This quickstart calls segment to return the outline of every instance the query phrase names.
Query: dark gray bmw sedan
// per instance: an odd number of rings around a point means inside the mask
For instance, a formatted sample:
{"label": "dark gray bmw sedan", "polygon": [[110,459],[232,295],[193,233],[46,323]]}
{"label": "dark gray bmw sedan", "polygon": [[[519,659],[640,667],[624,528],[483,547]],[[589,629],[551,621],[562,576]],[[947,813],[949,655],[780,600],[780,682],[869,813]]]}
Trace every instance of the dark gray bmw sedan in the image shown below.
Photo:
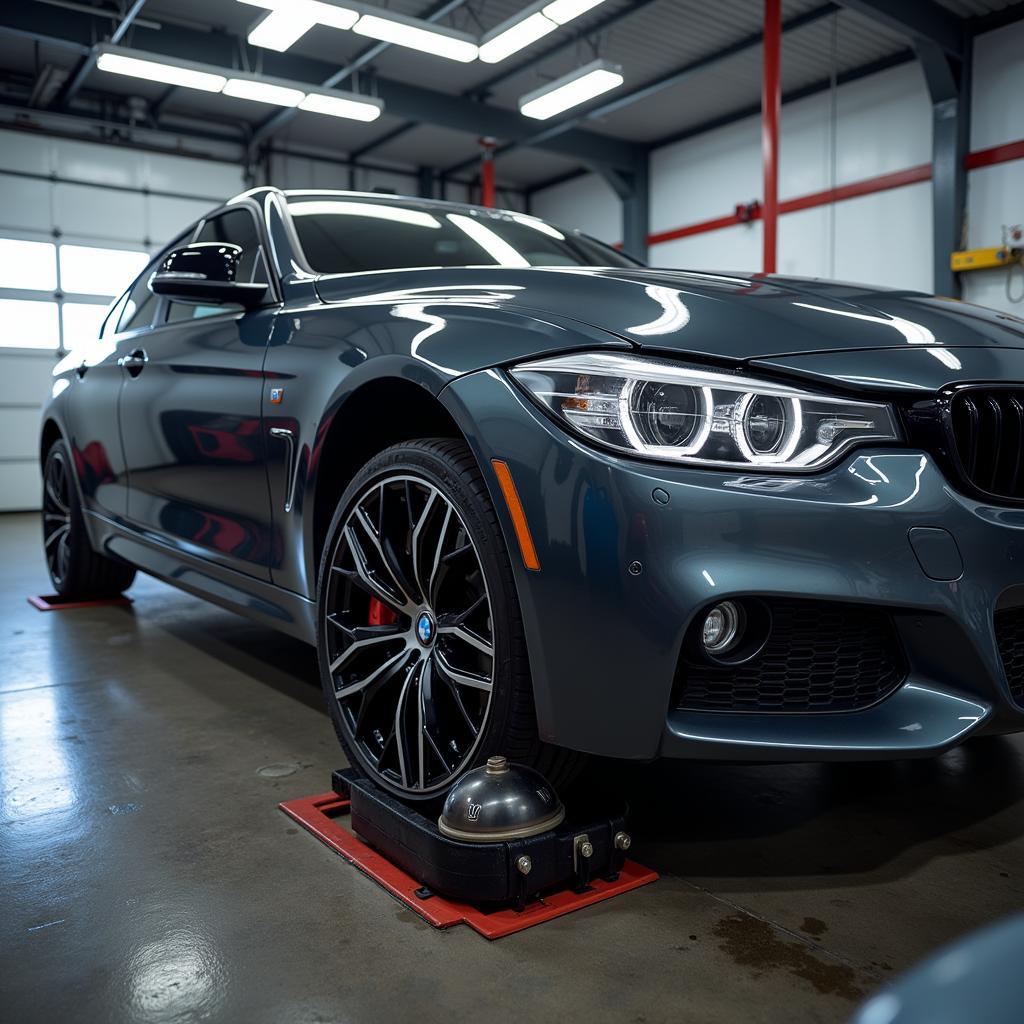
{"label": "dark gray bmw sedan", "polygon": [[497,752],[538,767],[559,785],[587,752],[626,759],[685,758],[773,761],[914,757],[938,753],[971,736],[1024,728],[1024,320],[943,298],[815,280],[650,269],[583,235],[516,213],[387,196],[256,189],[194,224],[161,253],[112,308],[97,342],[59,365],[40,443],[45,480],[44,541],[54,586],[69,598],[121,592],[139,569],[316,645],[332,722],[352,761],[390,791],[412,798],[437,796],[470,767]]}

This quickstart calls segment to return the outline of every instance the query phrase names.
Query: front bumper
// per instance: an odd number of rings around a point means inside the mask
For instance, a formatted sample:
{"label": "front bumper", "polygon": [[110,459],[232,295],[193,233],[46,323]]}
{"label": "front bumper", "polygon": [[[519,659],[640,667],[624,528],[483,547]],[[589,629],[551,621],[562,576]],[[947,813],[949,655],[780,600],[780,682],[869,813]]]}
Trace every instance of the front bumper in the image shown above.
{"label": "front bumper", "polygon": [[[862,449],[824,473],[793,477],[677,467],[616,457],[580,444],[546,417],[500,373],[486,370],[455,380],[441,395],[465,432],[484,471],[511,551],[518,551],[512,526],[489,465],[492,458],[505,460],[512,471],[539,556],[541,571],[529,572],[515,554],[512,559],[528,643],[541,736],[551,743],[607,756],[640,759],[664,756],[710,759],[776,761],[909,757],[936,754],[972,734],[1024,730],[1024,712],[1011,699],[995,638],[992,612],[1024,583],[1024,510],[988,506],[956,493],[928,454],[911,449]],[[910,670],[901,688],[872,708],[840,713],[684,712],[673,707],[673,690],[682,641],[697,612],[714,600],[743,595],[816,599],[870,604],[891,611]],[[959,580],[941,583],[925,575],[907,535],[917,527],[941,528],[954,536],[965,568]]]}

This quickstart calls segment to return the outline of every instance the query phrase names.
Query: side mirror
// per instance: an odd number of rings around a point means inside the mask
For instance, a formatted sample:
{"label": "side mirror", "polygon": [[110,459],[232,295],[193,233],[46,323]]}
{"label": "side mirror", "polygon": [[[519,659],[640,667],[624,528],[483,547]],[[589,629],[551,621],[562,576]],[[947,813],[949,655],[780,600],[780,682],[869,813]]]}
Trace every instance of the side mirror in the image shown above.
{"label": "side mirror", "polygon": [[237,280],[237,271],[243,252],[241,246],[216,242],[200,242],[172,250],[149,280],[149,288],[153,292],[179,302],[196,305],[239,305],[247,309],[258,306],[265,300],[267,289],[265,284],[241,282]]}

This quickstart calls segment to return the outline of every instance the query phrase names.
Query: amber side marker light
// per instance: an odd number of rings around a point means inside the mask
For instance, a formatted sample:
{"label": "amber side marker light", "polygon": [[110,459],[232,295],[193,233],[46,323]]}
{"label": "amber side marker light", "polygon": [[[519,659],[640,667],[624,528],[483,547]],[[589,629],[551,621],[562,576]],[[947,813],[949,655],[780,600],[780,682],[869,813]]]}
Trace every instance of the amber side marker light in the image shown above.
{"label": "amber side marker light", "polygon": [[529,570],[540,571],[540,564],[521,502],[508,465],[502,460],[492,459],[492,466],[495,472],[515,530],[524,566]]}

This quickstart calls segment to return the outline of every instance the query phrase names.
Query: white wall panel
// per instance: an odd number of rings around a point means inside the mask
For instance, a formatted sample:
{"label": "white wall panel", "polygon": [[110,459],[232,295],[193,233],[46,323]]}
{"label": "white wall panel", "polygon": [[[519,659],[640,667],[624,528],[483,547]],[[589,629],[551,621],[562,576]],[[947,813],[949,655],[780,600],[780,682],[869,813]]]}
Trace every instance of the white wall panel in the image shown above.
{"label": "white wall panel", "polygon": [[33,510],[40,508],[42,483],[36,460],[30,461],[0,462],[0,512]]}
{"label": "white wall panel", "polygon": [[597,175],[590,174],[553,186],[534,195],[531,202],[531,211],[534,215],[564,226],[581,230],[605,242],[612,243],[620,241],[622,237],[621,203],[609,185]]}
{"label": "white wall panel", "polygon": [[654,267],[741,272],[755,272],[760,265],[761,259],[762,233],[760,221],[751,224],[730,226],[721,230],[675,240],[653,247],[650,253],[650,262]]}
{"label": "white wall panel", "polygon": [[976,39],[974,48],[971,141],[971,150],[985,149],[1004,143],[1024,139],[1024,105],[1020,101],[1024,63],[1024,22],[1018,22],[1004,28],[984,34]]}
{"label": "white wall panel", "polygon": [[[45,238],[52,237],[53,219],[51,213],[52,184],[45,182],[4,174],[0,170],[0,230],[31,232]],[[8,161],[6,151],[0,155],[0,167],[9,166],[16,161]],[[0,138],[0,147],[6,141]]]}
{"label": "white wall panel", "polygon": [[933,281],[933,260],[931,206],[931,184],[926,182],[849,200],[836,204],[836,234],[835,275],[836,279],[882,286],[931,292]]}

